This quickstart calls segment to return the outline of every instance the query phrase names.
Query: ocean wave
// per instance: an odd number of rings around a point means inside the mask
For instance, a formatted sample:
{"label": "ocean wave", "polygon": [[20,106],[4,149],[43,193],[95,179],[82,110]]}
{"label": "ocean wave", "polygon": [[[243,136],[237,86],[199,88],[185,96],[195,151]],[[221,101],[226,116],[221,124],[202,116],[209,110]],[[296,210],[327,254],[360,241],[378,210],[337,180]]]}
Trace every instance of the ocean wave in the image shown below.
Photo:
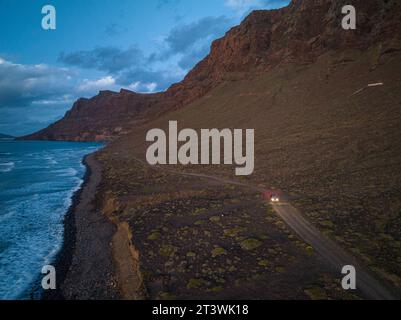
{"label": "ocean wave", "polygon": [[14,211],[8,211],[4,213],[1,213],[0,216],[0,223],[2,223],[7,220],[11,218],[16,212]]}
{"label": "ocean wave", "polygon": [[55,171],[57,172],[59,177],[72,177],[77,175],[78,171],[76,169],[72,168],[68,168],[59,170]]}
{"label": "ocean wave", "polygon": [[15,166],[15,163],[13,162],[7,162],[5,163],[0,163],[0,172],[4,172],[3,173],[12,171]]}
{"label": "ocean wave", "polygon": [[58,161],[55,160],[54,157],[50,156],[48,156],[44,158],[47,162],[49,164],[53,165],[58,164]]}
{"label": "ocean wave", "polygon": [[75,187],[70,190],[64,200],[64,206],[65,210],[68,210],[72,204],[74,194],[78,191],[79,191],[82,185],[83,181],[83,179],[77,178],[75,182],[77,182],[76,183]]}
{"label": "ocean wave", "polygon": [[[72,202],[72,197],[82,184],[86,166],[82,166],[82,157],[89,153],[88,145],[77,144],[70,148],[57,148],[58,144],[50,143],[40,143],[35,150],[30,150],[37,146],[31,143],[28,150],[21,148],[26,143],[14,141],[7,146],[10,150],[15,145],[16,152],[11,151],[13,156],[5,155],[0,157],[0,177],[1,182],[0,195],[1,208],[0,217],[0,299],[29,299],[31,291],[41,284],[35,283],[40,275],[40,271],[42,266],[53,262],[63,243],[64,226],[63,222],[67,211]],[[69,143],[60,143],[60,146],[69,146]],[[12,173],[5,174],[1,172],[12,170]]]}

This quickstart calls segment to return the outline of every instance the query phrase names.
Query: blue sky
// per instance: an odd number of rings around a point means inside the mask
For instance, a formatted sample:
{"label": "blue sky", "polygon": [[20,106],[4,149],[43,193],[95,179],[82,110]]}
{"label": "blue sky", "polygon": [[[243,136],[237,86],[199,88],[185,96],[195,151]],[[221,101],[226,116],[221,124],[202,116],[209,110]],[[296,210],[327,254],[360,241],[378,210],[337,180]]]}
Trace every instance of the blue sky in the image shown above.
{"label": "blue sky", "polygon": [[[251,10],[275,8],[287,5],[290,0],[45,0],[0,0],[0,133],[16,135],[26,134],[42,128],[62,117],[78,97],[92,97],[100,90],[113,90],[118,91],[122,88],[140,92],[151,92],[165,90],[173,83],[181,80],[190,69],[209,52],[211,42],[239,23]],[[42,15],[41,8],[48,3],[56,8],[57,30],[43,30],[41,26]]]}

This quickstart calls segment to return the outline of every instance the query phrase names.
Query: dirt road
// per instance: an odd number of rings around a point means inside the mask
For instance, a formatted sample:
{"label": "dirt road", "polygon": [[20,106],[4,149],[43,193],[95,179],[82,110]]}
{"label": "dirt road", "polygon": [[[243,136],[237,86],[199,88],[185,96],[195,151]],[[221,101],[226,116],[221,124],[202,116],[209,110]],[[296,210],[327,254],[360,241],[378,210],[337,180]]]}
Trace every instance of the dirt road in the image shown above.
{"label": "dirt road", "polygon": [[[284,200],[278,204],[272,204],[274,210],[289,227],[304,241],[313,247],[316,252],[325,259],[337,270],[340,276],[343,267],[349,265],[355,266],[356,272],[356,281],[357,287],[366,299],[373,300],[394,300],[398,298],[387,285],[380,282],[369,272],[350,254],[344,250],[332,240],[325,236],[304,217],[301,212],[291,205],[288,201]],[[227,184],[246,187],[266,195],[266,189],[248,184],[239,182],[234,180],[226,179],[204,174],[179,172],[178,171],[168,170],[173,174],[207,179],[219,182],[223,184]],[[164,166],[153,166],[153,168],[166,170]],[[143,164],[148,165],[143,160],[136,159]]]}
{"label": "dirt road", "polygon": [[355,267],[356,271],[356,281],[357,287],[367,299],[380,300],[391,300],[396,298],[392,293],[361,266],[354,257],[347,253],[333,241],[322,234],[295,208],[288,203],[283,203],[279,204],[274,204],[273,207],[275,211],[298,236],[313,247],[315,251],[328,261],[340,274],[343,267],[347,265],[351,265]]}
{"label": "dirt road", "polygon": [[[377,280],[359,264],[353,256],[349,254],[333,241],[325,236],[315,227],[294,207],[288,202],[283,202],[279,204],[272,204],[274,210],[295,233],[304,241],[313,247],[316,252],[325,259],[337,270],[340,276],[343,267],[349,265],[355,266],[356,272],[356,279],[357,287],[366,299],[377,300],[393,300],[398,298],[384,285]],[[202,174],[173,172],[177,174],[214,180],[225,184],[229,184],[246,187],[265,194],[266,189],[235,181]]]}

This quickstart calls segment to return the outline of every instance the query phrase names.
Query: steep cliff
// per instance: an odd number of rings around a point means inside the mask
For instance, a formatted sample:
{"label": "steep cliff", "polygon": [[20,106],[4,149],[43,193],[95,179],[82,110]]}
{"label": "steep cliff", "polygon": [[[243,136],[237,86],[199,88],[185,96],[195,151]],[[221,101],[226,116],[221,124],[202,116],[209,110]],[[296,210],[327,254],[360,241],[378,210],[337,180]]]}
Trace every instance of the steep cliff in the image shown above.
{"label": "steep cliff", "polygon": [[[221,83],[249,78],[268,72],[278,66],[289,64],[301,65],[311,63],[324,53],[332,51],[343,51],[355,49],[362,51],[380,43],[376,58],[379,64],[381,56],[400,50],[401,28],[399,22],[401,18],[400,2],[395,0],[346,0],[293,0],[289,6],[278,10],[260,10],[252,12],[239,26],[233,28],[221,39],[214,41],[209,55],[195,66],[181,82],[173,85],[165,92],[154,94],[138,94],[124,90],[119,93],[103,92],[91,99],[79,99],[65,117],[47,128],[23,138],[26,139],[75,140],[83,141],[94,140],[110,140],[131,130],[135,123],[154,117],[163,112],[180,108],[203,96]],[[342,13],[341,9],[344,4],[353,4],[357,10],[357,30],[346,31],[341,28]]]}

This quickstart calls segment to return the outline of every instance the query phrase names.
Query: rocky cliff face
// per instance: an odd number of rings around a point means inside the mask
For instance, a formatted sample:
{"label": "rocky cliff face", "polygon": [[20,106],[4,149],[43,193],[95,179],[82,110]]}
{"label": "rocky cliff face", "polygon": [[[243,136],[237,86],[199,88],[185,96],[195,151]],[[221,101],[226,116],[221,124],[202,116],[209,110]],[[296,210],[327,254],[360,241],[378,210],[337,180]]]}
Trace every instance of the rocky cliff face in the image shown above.
{"label": "rocky cliff face", "polygon": [[[293,0],[288,7],[277,10],[261,10],[252,12],[239,26],[233,28],[221,39],[214,41],[209,55],[195,66],[188,74],[182,82],[172,85],[166,92],[146,95],[125,91],[119,93],[103,92],[91,99],[79,99],[65,117],[47,128],[25,138],[30,139],[72,140],[80,141],[97,140],[109,140],[130,130],[136,122],[140,122],[166,111],[182,107],[205,95],[210,90],[225,81],[233,81],[267,72],[280,65],[295,63],[300,64],[311,63],[319,56],[329,51],[342,51],[350,49],[364,50],[380,43],[380,51],[377,58],[392,52],[401,50],[400,42],[401,36],[401,3],[397,0]],[[357,31],[346,31],[341,28],[341,7],[347,4],[353,4],[357,10]]]}
{"label": "rocky cliff face", "polygon": [[102,91],[96,96],[90,99],[79,98],[74,104],[71,110],[67,112],[63,119],[38,132],[23,138],[24,139],[62,140],[75,141],[102,141],[109,140],[119,135],[126,133],[132,120],[139,119],[144,119],[150,111],[155,111],[152,107],[159,98],[160,94],[147,95],[145,94],[139,94],[121,89],[119,93],[108,91]]}
{"label": "rocky cliff face", "polygon": [[[212,45],[210,54],[193,69],[181,83],[172,86],[168,93],[176,98],[179,104],[184,105],[203,95],[220,82],[234,80],[259,73],[267,72],[279,65],[290,63],[296,63],[300,64],[313,62],[317,57],[330,50],[365,49],[380,42],[383,46],[382,53],[388,50],[400,50],[399,43],[401,32],[399,21],[401,21],[401,7],[398,0],[352,0],[293,0],[288,7],[277,10],[261,10],[252,12],[239,26],[233,28],[221,39],[215,41]],[[342,29],[341,22],[344,17],[341,12],[342,7],[347,4],[352,4],[356,7],[358,25],[356,31],[346,31]]]}

